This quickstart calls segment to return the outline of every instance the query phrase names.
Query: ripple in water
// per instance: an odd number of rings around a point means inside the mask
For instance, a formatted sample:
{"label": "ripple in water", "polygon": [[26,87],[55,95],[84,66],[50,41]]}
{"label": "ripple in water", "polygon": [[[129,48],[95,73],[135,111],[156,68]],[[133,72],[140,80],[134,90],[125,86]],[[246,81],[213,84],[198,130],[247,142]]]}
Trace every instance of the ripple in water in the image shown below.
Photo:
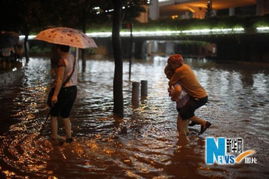
{"label": "ripple in water", "polygon": [[[198,63],[194,60],[188,61],[193,67],[199,79],[209,94],[209,103],[197,111],[197,115],[211,121],[213,125],[203,136],[197,137],[198,126],[191,129],[190,143],[184,145],[178,137],[176,123],[177,114],[174,103],[170,100],[167,94],[167,80],[162,72],[166,61],[159,59],[145,63],[134,63],[132,81],[148,80],[149,94],[148,99],[136,110],[130,109],[131,89],[131,84],[128,80],[128,63],[124,63],[124,79],[125,119],[119,119],[112,116],[113,104],[112,94],[113,70],[113,62],[91,60],[87,61],[87,71],[79,76],[79,94],[72,114],[73,128],[75,139],[73,143],[59,146],[49,139],[50,131],[48,122],[42,127],[45,121],[47,110],[45,104],[49,82],[48,68],[49,64],[47,59],[36,58],[31,60],[25,70],[25,79],[15,87],[6,92],[5,87],[1,87],[0,101],[4,106],[4,111],[9,115],[1,115],[4,121],[15,121],[8,125],[9,129],[2,133],[0,140],[0,166],[1,176],[21,178],[46,178],[50,177],[65,178],[112,178],[234,178],[238,177],[249,178],[268,178],[268,144],[268,114],[269,108],[268,103],[269,85],[268,70],[261,71],[248,67],[246,72],[243,66],[231,64],[220,64],[204,60]],[[243,164],[232,166],[204,165],[204,136],[244,137],[246,149],[254,149],[258,152],[254,155],[258,158],[258,165],[249,165]],[[59,134],[64,134],[62,127]]]}

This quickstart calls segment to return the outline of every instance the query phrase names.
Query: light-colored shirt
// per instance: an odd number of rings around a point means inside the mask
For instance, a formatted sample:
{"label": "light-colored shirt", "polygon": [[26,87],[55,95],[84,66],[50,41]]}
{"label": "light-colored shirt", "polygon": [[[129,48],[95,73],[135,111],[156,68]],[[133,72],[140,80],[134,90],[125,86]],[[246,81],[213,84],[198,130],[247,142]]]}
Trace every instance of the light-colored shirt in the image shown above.
{"label": "light-colored shirt", "polygon": [[[180,89],[182,88],[177,88],[175,87],[179,85],[180,86],[179,84],[174,84],[176,85],[171,86],[169,91],[169,95],[173,98],[171,99],[176,101],[177,108],[182,108],[187,103],[189,99],[189,95],[182,89],[181,91],[175,92],[175,90]],[[173,96],[173,95],[177,95],[178,96]]]}
{"label": "light-colored shirt", "polygon": [[177,105],[177,108],[183,108],[181,107],[185,106],[189,99],[189,96],[183,89],[179,96],[177,102],[176,100],[177,104],[176,102]]}
{"label": "light-colored shirt", "polygon": [[[64,83],[68,77],[69,77],[73,70],[74,61],[75,59],[73,55],[68,53],[60,58],[57,64],[57,67],[63,66],[65,67],[65,71],[64,75],[63,82]],[[66,83],[64,87],[75,86],[77,85],[77,73],[78,69],[77,67],[78,65],[76,61],[75,66],[75,68],[73,73],[71,77],[67,83]],[[53,86],[55,86],[56,81],[55,77],[57,76],[55,75],[53,75],[51,76],[55,79],[54,80]],[[57,69],[51,69],[55,72],[56,72]]]}

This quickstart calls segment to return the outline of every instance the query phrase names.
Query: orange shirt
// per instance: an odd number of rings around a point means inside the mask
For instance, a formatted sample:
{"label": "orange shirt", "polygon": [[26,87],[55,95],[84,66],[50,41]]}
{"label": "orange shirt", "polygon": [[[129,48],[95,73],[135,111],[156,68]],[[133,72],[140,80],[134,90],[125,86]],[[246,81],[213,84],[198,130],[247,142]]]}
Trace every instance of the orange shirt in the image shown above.
{"label": "orange shirt", "polygon": [[196,76],[189,65],[185,64],[183,64],[183,65],[176,69],[176,70],[169,83],[171,85],[175,85],[173,84],[179,83],[186,92],[187,93],[191,96],[195,98],[202,98],[207,96],[207,94],[205,90],[200,84]]}

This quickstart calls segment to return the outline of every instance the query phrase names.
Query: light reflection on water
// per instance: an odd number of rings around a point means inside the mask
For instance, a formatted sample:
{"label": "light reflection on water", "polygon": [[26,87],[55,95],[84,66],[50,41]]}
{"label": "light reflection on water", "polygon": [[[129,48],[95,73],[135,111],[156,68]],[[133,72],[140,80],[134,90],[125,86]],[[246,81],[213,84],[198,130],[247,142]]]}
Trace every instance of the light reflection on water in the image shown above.
{"label": "light reflection on water", "polygon": [[[42,131],[42,136],[39,132],[46,117],[47,108],[45,104],[49,82],[48,70],[49,66],[48,60],[37,58],[31,60],[25,70],[25,77],[21,84],[10,88],[0,86],[1,118],[1,129],[4,120],[10,122],[4,126],[12,125],[1,135],[0,164],[0,170],[3,175],[21,177],[27,176],[32,177],[44,177],[53,176],[61,178],[127,177],[132,178],[177,178],[181,177],[196,178],[230,178],[234,177],[259,178],[268,178],[269,174],[268,166],[269,128],[268,121],[269,115],[269,71],[267,66],[257,64],[225,63],[216,63],[211,61],[190,59],[186,62],[191,64],[202,84],[209,93],[209,103],[197,111],[197,115],[210,120],[214,125],[202,136],[190,135],[191,141],[188,145],[182,145],[177,135],[176,124],[176,115],[175,104],[170,100],[167,94],[167,80],[162,72],[165,65],[165,59],[157,58],[153,61],[134,63],[132,81],[148,80],[149,95],[147,101],[135,110],[130,109],[131,89],[131,84],[128,80],[128,63],[124,63],[124,79],[125,119],[118,119],[112,116],[113,100],[112,93],[114,63],[110,61],[88,60],[86,72],[79,75],[79,92],[72,116],[75,139],[74,143],[61,146],[53,145],[49,139],[49,124]],[[253,149],[257,150],[258,165],[253,165],[242,164],[233,166],[208,166],[204,164],[204,136],[243,137],[245,141],[245,149]],[[200,128],[194,127],[193,133]],[[59,132],[63,134],[63,128]]]}

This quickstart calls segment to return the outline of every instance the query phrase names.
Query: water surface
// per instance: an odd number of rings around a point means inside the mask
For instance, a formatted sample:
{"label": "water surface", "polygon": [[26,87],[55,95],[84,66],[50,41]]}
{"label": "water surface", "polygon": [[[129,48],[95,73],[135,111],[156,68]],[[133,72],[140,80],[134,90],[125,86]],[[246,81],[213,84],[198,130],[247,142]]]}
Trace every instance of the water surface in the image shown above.
{"label": "water surface", "polygon": [[[112,114],[113,107],[112,90],[113,80],[114,62],[107,60],[88,60],[86,72],[79,74],[78,96],[72,114],[73,128],[75,142],[61,146],[53,144],[49,139],[50,132],[48,121],[42,129],[48,110],[45,104],[49,83],[49,60],[42,58],[32,58],[24,69],[25,77],[22,82],[10,87],[0,87],[0,102],[1,106],[0,117],[1,132],[0,139],[0,167],[1,175],[19,178],[29,177],[34,178],[46,178],[51,177],[66,178],[182,178],[269,178],[269,172],[269,131],[269,71],[268,64],[252,63],[216,62],[203,59],[201,60],[189,59],[185,62],[192,66],[201,83],[209,93],[209,103],[197,111],[197,115],[210,121],[213,125],[201,136],[195,135],[195,131],[199,130],[198,126],[193,128],[189,144],[183,145],[178,137],[176,122],[177,113],[174,102],[170,101],[167,91],[167,80],[162,72],[166,62],[165,58],[157,57],[146,62],[134,62],[132,70],[132,81],[148,80],[148,99],[137,109],[133,110],[130,105],[131,95],[131,83],[128,79],[128,62],[124,63],[124,91],[125,119],[114,118]],[[226,137],[242,137],[245,143],[244,148],[257,150],[255,156],[258,160],[258,164],[241,164],[232,166],[206,165],[204,159],[205,146],[204,142],[205,136]],[[59,134],[64,134],[62,127]]]}

